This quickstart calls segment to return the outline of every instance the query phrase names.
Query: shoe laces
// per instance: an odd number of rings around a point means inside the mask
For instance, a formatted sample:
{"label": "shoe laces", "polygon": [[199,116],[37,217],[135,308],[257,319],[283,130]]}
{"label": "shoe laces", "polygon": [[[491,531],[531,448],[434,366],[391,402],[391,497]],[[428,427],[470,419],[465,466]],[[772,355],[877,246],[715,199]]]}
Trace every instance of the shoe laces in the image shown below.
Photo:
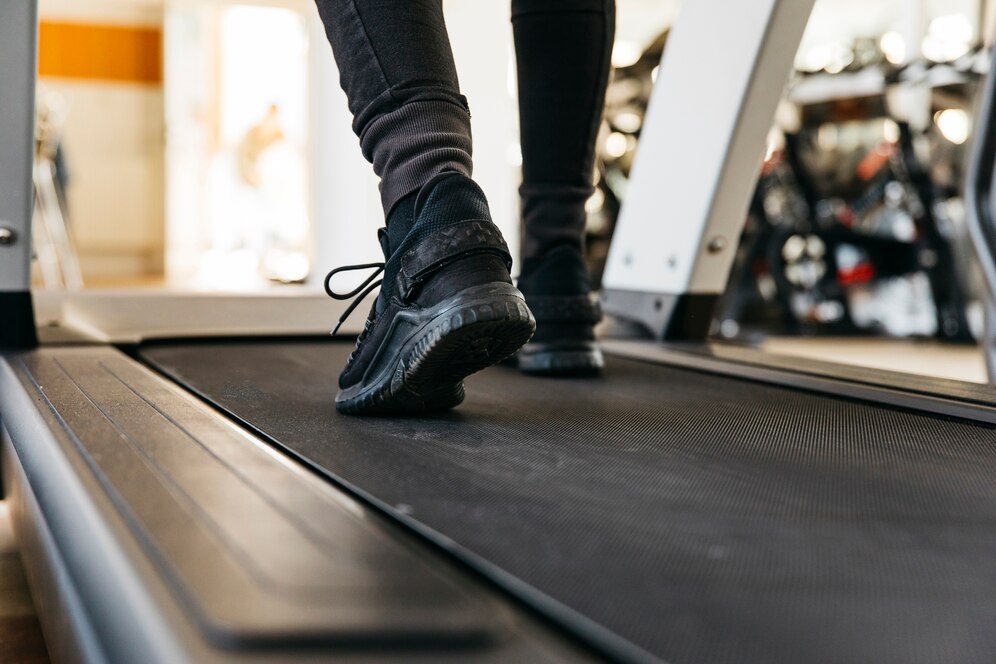
{"label": "shoe laces", "polygon": [[[385,270],[385,262],[370,263],[344,266],[333,269],[326,276],[324,282],[324,288],[327,295],[336,300],[346,300],[356,297],[340,317],[336,326],[331,333],[334,337],[343,324],[363,300],[374,290],[382,284],[383,279],[376,279]],[[330,281],[337,273],[374,268],[375,271],[355,289],[347,293],[338,293],[331,289]],[[364,333],[365,333],[368,326],[365,326]]]}

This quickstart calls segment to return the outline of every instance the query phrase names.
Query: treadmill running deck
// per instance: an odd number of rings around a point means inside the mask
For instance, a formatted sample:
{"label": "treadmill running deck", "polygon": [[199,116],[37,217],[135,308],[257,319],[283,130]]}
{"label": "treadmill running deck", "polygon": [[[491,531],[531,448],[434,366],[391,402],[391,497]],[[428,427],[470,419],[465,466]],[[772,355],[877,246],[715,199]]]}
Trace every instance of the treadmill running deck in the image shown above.
{"label": "treadmill running deck", "polygon": [[145,360],[314,467],[408,522],[532,603],[596,639],[603,627],[648,653],[675,662],[765,661],[988,662],[996,661],[996,433],[989,427],[631,360],[609,359],[605,378],[578,380],[527,378],[508,368],[492,368],[468,380],[468,401],[452,413],[427,418],[361,419],[336,415],[331,404],[337,375],[352,345],[338,342],[229,342],[149,346],[140,352]]}

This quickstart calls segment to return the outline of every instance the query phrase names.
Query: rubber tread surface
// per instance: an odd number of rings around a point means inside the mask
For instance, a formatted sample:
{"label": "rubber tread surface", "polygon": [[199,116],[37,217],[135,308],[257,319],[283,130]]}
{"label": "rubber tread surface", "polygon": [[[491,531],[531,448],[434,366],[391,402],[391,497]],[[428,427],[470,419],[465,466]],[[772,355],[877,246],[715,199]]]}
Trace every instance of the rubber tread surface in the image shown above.
{"label": "rubber tread surface", "polygon": [[349,352],[349,344],[330,342],[242,342],[153,346],[141,351],[146,360],[332,475],[371,495],[657,657],[676,662],[996,662],[996,431],[983,426],[642,362],[609,358],[603,378],[565,380],[528,377],[498,366],[468,379],[466,403],[454,412],[428,418],[360,419],[334,413],[335,376]]}

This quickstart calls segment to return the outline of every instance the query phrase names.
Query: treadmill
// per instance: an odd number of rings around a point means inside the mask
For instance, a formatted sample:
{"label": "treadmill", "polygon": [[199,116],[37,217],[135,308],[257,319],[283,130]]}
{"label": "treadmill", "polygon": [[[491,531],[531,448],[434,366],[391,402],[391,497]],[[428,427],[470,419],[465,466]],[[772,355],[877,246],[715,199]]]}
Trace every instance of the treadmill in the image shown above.
{"label": "treadmill", "polygon": [[[463,406],[432,417],[369,419],[337,415],[332,406],[335,377],[353,343],[320,334],[339,313],[321,297],[30,293],[29,285],[34,1],[11,0],[0,6],[0,342],[0,432],[4,491],[50,653],[56,661],[113,662],[667,661],[672,662],[993,662],[996,656],[996,396],[988,386],[771,356],[750,348],[704,344],[714,300],[722,290],[756,173],[757,159],[813,0],[701,0],[687,4],[670,40],[606,277],[605,308],[657,337],[607,339],[605,377],[573,380],[527,377],[500,365],[469,378]],[[996,238],[991,211],[996,134],[996,75],[989,75],[982,98],[967,193],[981,255],[992,269]],[[698,93],[705,109],[690,118],[658,99],[660,90]],[[702,179],[681,188],[659,175],[673,171],[676,152]],[[697,130],[711,129],[696,154],[677,152]],[[719,90],[699,90],[701,80],[728,80]],[[685,224],[662,223],[662,215],[680,213]]]}

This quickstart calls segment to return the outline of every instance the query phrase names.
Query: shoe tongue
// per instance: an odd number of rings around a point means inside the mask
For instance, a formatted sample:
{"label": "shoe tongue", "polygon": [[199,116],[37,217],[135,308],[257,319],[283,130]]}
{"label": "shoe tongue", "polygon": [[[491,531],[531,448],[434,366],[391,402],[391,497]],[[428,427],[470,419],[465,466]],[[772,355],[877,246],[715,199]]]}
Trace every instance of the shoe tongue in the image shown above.
{"label": "shoe tongue", "polygon": [[388,260],[391,254],[391,238],[387,227],[378,229],[378,240],[386,261]]}
{"label": "shoe tongue", "polygon": [[386,261],[400,245],[404,239],[409,233],[415,221],[415,205],[418,192],[414,192],[396,203],[392,209],[387,219],[386,232],[380,238]]}

